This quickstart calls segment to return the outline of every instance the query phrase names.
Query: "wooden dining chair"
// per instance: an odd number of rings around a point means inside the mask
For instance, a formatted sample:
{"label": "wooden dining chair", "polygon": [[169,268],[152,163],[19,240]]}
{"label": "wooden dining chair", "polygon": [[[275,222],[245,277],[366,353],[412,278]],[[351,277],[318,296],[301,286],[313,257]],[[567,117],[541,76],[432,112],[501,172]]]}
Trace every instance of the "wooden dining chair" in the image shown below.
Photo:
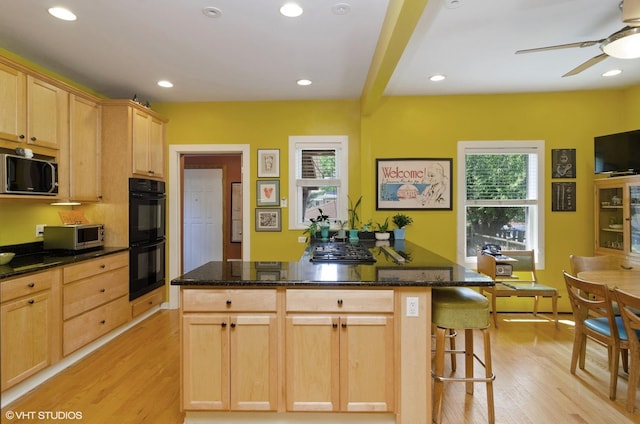
{"label": "wooden dining chair", "polygon": [[586,343],[588,338],[596,341],[606,346],[608,350],[608,360],[610,371],[610,387],[609,396],[611,400],[615,400],[616,396],[618,369],[620,356],[622,355],[624,368],[628,370],[627,363],[629,344],[626,336],[626,332],[622,332],[623,340],[619,330],[623,327],[622,318],[614,315],[612,302],[609,288],[606,284],[587,281],[573,276],[563,271],[564,277],[575,322],[574,335],[570,370],[571,374],[576,374],[576,364],[580,369],[585,370]]}
{"label": "wooden dining chair", "polygon": [[619,257],[613,255],[591,256],[584,256],[570,255],[569,257],[571,270],[571,274],[575,276],[584,271],[607,270],[620,270],[622,263]]}
{"label": "wooden dining chair", "polygon": [[637,315],[637,311],[640,310],[640,297],[639,297],[616,288],[614,288],[614,296],[617,301],[621,314],[625,332],[628,339],[630,359],[629,360],[629,375],[626,407],[627,411],[633,413],[637,389],[640,378],[640,316]]}

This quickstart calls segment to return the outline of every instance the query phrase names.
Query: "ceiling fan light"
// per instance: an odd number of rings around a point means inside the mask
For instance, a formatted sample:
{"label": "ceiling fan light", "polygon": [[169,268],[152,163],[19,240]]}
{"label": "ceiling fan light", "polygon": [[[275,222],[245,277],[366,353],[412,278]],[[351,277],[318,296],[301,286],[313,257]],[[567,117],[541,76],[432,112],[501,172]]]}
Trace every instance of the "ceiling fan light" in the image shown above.
{"label": "ceiling fan light", "polygon": [[622,31],[615,33],[603,42],[602,49],[606,54],[612,57],[622,59],[631,59],[640,58],[640,27],[633,28],[628,28]]}

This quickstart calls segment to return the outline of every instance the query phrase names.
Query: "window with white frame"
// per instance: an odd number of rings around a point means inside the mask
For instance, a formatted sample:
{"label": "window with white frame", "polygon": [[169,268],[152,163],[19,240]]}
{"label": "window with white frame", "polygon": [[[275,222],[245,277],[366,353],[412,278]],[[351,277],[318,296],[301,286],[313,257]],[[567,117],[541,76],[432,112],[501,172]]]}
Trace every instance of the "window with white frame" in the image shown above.
{"label": "window with white frame", "polygon": [[501,141],[489,142],[458,142],[458,179],[459,183],[457,220],[458,224],[458,262],[470,264],[475,263],[477,250],[486,244],[497,244],[504,250],[524,250],[535,249],[537,268],[544,268],[544,141]]}
{"label": "window with white frame", "polygon": [[348,136],[290,136],[289,141],[289,173],[290,177],[289,190],[290,203],[289,208],[289,229],[305,229],[310,222],[310,218],[316,218],[321,213],[328,216],[335,229],[335,220],[347,221],[348,171]]}

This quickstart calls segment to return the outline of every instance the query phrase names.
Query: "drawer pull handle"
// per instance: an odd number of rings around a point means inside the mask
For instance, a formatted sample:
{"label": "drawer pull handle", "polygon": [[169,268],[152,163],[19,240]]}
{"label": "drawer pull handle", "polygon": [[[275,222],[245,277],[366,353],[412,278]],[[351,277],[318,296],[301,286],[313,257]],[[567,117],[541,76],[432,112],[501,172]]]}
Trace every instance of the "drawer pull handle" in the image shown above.
{"label": "drawer pull handle", "polygon": [[36,302],[32,299],[31,299],[29,300],[28,301],[29,304],[33,304]]}
{"label": "drawer pull handle", "polygon": [[105,293],[106,292],[106,288],[101,288],[100,291],[101,293]]}
{"label": "drawer pull handle", "polygon": [[148,303],[149,305],[153,305],[153,301],[151,299]]}
{"label": "drawer pull handle", "polygon": [[341,325],[342,328],[346,328],[347,327],[347,323],[346,322],[342,322]]}
{"label": "drawer pull handle", "polygon": [[337,302],[338,305],[341,306],[343,305],[343,301],[342,299],[338,299]]}
{"label": "drawer pull handle", "polygon": [[101,269],[105,269],[106,267],[106,265],[105,264],[101,264],[100,267]]}
{"label": "drawer pull handle", "polygon": [[106,320],[102,320],[101,319],[100,324],[105,324],[106,322]]}
{"label": "drawer pull handle", "polygon": [[236,327],[236,323],[234,322],[233,322],[230,324],[231,328],[235,328]]}
{"label": "drawer pull handle", "polygon": [[333,324],[332,322],[332,326],[334,329],[338,327],[338,324],[334,322]]}
{"label": "drawer pull handle", "polygon": [[231,299],[227,299],[226,301],[226,305],[229,306],[231,306],[232,302],[232,301]]}
{"label": "drawer pull handle", "polygon": [[223,321],[221,324],[221,328],[222,326],[223,328],[226,327],[227,323]]}
{"label": "drawer pull handle", "polygon": [[33,283],[29,283],[27,286],[30,288],[31,288],[35,287],[35,283],[31,282]]}
{"label": "drawer pull handle", "polygon": [[33,142],[34,142],[38,139],[34,136],[33,136],[29,139]]}

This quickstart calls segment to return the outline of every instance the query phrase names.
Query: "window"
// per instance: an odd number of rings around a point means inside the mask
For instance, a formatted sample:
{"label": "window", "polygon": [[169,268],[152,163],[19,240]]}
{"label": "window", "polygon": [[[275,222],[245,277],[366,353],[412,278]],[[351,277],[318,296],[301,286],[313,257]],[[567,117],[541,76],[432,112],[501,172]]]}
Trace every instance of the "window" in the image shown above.
{"label": "window", "polygon": [[463,263],[475,263],[477,250],[485,244],[499,244],[503,250],[512,250],[535,249],[537,268],[544,268],[544,141],[505,141],[503,142],[458,142],[458,179],[459,183],[458,198],[458,262]]}
{"label": "window", "polygon": [[344,221],[347,219],[348,169],[348,136],[290,136],[289,141],[289,174],[292,179],[289,188],[290,207],[289,212],[289,229],[303,229],[307,227],[311,218],[316,218],[322,209],[323,214],[328,215],[333,224],[336,219]]}

